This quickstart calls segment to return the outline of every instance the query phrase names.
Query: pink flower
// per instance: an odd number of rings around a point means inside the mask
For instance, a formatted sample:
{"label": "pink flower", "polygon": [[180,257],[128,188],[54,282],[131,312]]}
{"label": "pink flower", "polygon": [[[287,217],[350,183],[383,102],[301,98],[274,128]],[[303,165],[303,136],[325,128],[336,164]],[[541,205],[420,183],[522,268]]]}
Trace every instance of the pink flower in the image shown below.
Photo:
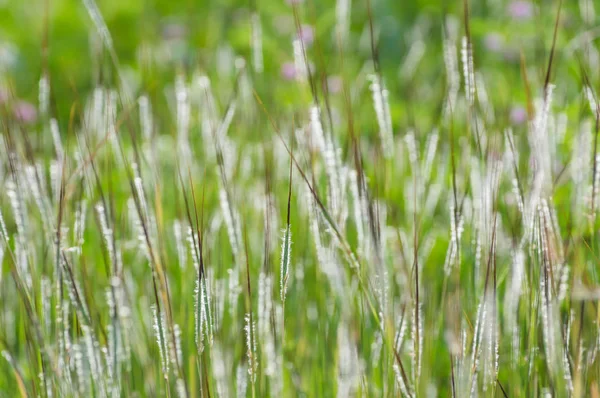
{"label": "pink flower", "polygon": [[508,12],[511,17],[515,20],[522,21],[530,20],[533,16],[534,11],[532,2],[527,1],[523,0],[515,0],[510,3],[508,7]]}
{"label": "pink flower", "polygon": [[520,125],[527,122],[528,115],[527,114],[526,109],[521,106],[513,106],[510,111],[510,116],[509,116],[511,124],[516,125]]}
{"label": "pink flower", "polygon": [[305,46],[310,46],[314,41],[314,29],[309,25],[301,25],[298,34],[298,38],[303,42]]}
{"label": "pink flower", "polygon": [[286,62],[281,65],[281,76],[286,80],[292,80],[296,78],[297,72],[294,63],[290,62]]}
{"label": "pink flower", "polygon": [[27,124],[31,124],[35,122],[37,118],[37,114],[36,107],[30,103],[25,101],[18,101],[13,108],[13,113],[15,118],[20,122]]}

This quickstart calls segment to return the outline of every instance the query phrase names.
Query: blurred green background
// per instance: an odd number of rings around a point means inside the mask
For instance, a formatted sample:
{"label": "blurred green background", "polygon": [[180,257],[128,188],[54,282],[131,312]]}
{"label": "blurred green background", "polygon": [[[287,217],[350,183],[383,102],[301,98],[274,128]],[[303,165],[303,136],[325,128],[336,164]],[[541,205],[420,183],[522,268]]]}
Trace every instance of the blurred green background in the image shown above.
{"label": "blurred green background", "polygon": [[[111,33],[123,73],[136,93],[145,92],[158,98],[162,93],[156,92],[166,78],[171,82],[178,71],[200,70],[210,75],[227,76],[228,72],[218,55],[234,54],[250,60],[251,25],[250,20],[252,7],[256,6],[262,22],[267,100],[283,103],[294,101],[296,86],[281,79],[280,70],[283,63],[293,61],[292,39],[295,33],[293,9],[287,0],[257,0],[255,5],[247,1],[226,0],[208,1],[183,1],[101,0],[97,3]],[[98,84],[114,84],[112,66],[101,45],[83,2],[76,0],[3,0],[0,4],[0,45],[4,84],[18,97],[36,103],[39,76],[46,64],[51,78],[53,111],[63,120],[67,120],[73,100],[85,95]],[[460,38],[462,34],[463,1],[427,0],[403,1],[383,1],[371,0],[375,29],[379,39],[379,53],[383,76],[390,91],[394,118],[400,125],[423,124],[423,128],[432,123],[430,111],[421,112],[410,105],[416,102],[439,104],[445,88],[442,48],[442,22],[450,15]],[[534,1],[531,18],[516,18],[511,13],[511,1],[489,0],[471,3],[471,22],[476,68],[486,76],[486,84],[493,95],[494,106],[508,110],[512,103],[523,104],[524,94],[519,71],[519,52],[523,51],[527,64],[536,65],[536,75],[530,77],[535,89],[541,87],[557,6],[555,1]],[[371,57],[367,4],[367,0],[351,1],[351,19],[350,36],[342,59],[335,34],[336,1],[305,1],[298,6],[300,23],[313,26],[322,58],[315,57],[317,49],[311,56],[318,61],[317,70],[344,76],[350,84]],[[564,49],[583,28],[577,2],[564,2],[558,57],[564,57]],[[418,60],[416,72],[420,81],[428,81],[429,85],[411,85],[414,76],[403,76],[401,69],[414,43],[420,39],[425,45],[423,56]],[[557,62],[557,72],[565,77],[564,68],[577,70],[576,63]],[[572,82],[561,82],[560,90],[568,90]],[[44,57],[45,42],[49,51]]]}

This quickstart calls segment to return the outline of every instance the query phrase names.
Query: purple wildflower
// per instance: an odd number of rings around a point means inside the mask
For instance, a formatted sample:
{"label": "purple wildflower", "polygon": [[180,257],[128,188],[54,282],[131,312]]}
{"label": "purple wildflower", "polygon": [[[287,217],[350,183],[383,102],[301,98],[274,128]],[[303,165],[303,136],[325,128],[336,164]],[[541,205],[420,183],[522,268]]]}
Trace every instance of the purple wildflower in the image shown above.
{"label": "purple wildflower", "polygon": [[295,66],[293,62],[286,62],[281,65],[281,76],[286,80],[292,80],[296,78],[297,72]]}
{"label": "purple wildflower", "polygon": [[30,103],[25,101],[18,101],[13,108],[13,113],[16,119],[20,122],[27,124],[31,124],[35,122],[37,118],[37,114],[36,107]]}
{"label": "purple wildflower", "polygon": [[534,11],[532,3],[528,1],[522,0],[517,0],[511,2],[508,7],[508,12],[512,19],[519,21],[523,21],[530,20],[533,16]]}
{"label": "purple wildflower", "polygon": [[515,125],[519,125],[525,123],[527,120],[527,113],[524,107],[517,105],[518,106],[513,106],[511,110],[510,111],[510,116],[509,116],[511,124]]}
{"label": "purple wildflower", "polygon": [[303,45],[310,46],[314,41],[314,29],[309,25],[301,25],[298,34],[298,38],[305,44]]}

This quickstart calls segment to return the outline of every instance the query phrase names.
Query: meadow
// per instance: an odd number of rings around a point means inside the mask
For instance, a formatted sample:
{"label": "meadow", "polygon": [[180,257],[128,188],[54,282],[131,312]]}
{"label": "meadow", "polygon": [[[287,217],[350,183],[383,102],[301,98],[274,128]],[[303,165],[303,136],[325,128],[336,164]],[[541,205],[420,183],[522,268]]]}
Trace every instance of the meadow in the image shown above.
{"label": "meadow", "polygon": [[600,129],[600,8],[595,0],[197,0],[0,0],[0,397],[600,397],[600,235],[600,155],[597,142]]}

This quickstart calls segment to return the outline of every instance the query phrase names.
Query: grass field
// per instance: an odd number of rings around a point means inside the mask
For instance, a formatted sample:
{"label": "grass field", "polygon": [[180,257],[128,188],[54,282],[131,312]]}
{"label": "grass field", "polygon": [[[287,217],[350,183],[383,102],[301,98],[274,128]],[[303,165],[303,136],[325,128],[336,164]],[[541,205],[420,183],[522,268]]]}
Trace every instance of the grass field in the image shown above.
{"label": "grass field", "polygon": [[0,397],[271,397],[600,397],[600,221],[600,154],[597,147],[600,128],[600,8],[594,0],[455,0],[202,0],[198,1],[86,0],[0,0],[0,364]]}

